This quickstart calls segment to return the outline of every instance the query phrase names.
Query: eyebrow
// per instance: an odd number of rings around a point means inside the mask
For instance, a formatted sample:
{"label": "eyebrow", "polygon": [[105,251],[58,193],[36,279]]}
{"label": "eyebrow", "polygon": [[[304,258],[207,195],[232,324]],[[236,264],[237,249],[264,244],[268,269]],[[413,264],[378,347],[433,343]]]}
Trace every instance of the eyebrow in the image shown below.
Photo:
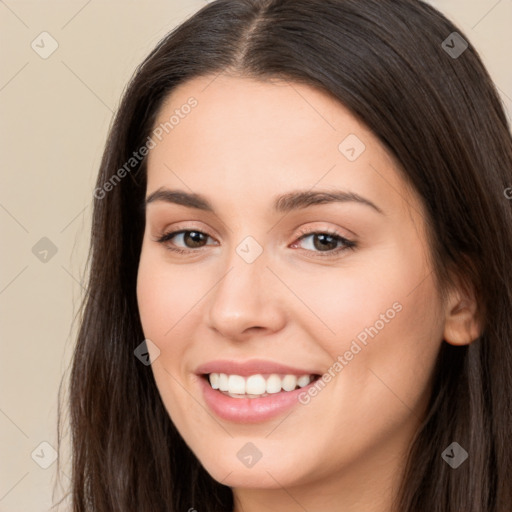
{"label": "eyebrow", "polygon": [[[317,191],[305,190],[294,191],[275,197],[273,203],[273,210],[278,213],[287,213],[294,210],[303,209],[312,206],[321,204],[355,202],[370,207],[379,213],[384,214],[382,210],[371,201],[355,193],[349,191],[335,190],[321,190]],[[202,195],[178,190],[172,190],[162,187],[149,195],[145,201],[145,205],[159,201],[170,203],[214,213],[214,209],[211,203]]]}

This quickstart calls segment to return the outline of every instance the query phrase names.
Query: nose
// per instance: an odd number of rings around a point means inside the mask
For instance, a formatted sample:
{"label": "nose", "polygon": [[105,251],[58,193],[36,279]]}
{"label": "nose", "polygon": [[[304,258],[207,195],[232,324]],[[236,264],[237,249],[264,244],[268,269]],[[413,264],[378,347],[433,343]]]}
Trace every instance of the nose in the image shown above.
{"label": "nose", "polygon": [[264,251],[253,263],[247,263],[234,250],[229,260],[225,271],[213,289],[209,299],[208,322],[210,328],[218,332],[221,336],[233,340],[242,340],[255,334],[263,335],[276,332],[283,328],[286,320],[286,299],[283,295],[286,291],[283,285],[267,267],[268,262]]}

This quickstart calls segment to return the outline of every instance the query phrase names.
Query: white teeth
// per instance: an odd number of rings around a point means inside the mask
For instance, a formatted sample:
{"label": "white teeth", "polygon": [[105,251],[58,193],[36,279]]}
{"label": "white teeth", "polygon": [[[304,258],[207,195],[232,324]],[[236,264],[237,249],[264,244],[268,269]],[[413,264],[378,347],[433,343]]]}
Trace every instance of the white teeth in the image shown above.
{"label": "white teeth", "polygon": [[214,389],[219,389],[219,374],[217,373],[213,373],[209,375],[209,378],[211,386]]}
{"label": "white teeth", "polygon": [[228,392],[235,394],[245,394],[246,390],[246,383],[244,378],[240,376],[236,375],[230,375],[228,378]]}
{"label": "white teeth", "polygon": [[228,376],[225,374],[219,374],[218,384],[219,386],[219,390],[222,391],[228,391]]}
{"label": "white teeth", "polygon": [[282,388],[282,382],[279,376],[280,375],[273,374],[268,377],[268,378],[266,382],[266,392],[271,394],[280,392]]}
{"label": "white teeth", "polygon": [[262,394],[266,392],[266,381],[263,376],[258,374],[259,375],[253,375],[247,378],[246,383],[246,393],[256,395]]}
{"label": "white teeth", "polygon": [[303,375],[297,379],[297,385],[301,388],[307,386],[310,382],[310,377],[307,375]]}
{"label": "white teeth", "polygon": [[266,396],[284,391],[294,391],[297,387],[301,388],[308,385],[314,378],[310,375],[306,375],[298,376],[289,374],[285,375],[271,374],[266,377],[260,374],[257,374],[246,377],[221,373],[211,373],[209,376],[209,381],[212,388],[217,389],[226,393],[235,398]]}
{"label": "white teeth", "polygon": [[[283,378],[282,383],[282,388],[286,391],[291,391],[295,389],[297,385],[297,377],[294,375],[287,375]],[[309,376],[307,376],[308,380],[308,384],[309,382]]]}

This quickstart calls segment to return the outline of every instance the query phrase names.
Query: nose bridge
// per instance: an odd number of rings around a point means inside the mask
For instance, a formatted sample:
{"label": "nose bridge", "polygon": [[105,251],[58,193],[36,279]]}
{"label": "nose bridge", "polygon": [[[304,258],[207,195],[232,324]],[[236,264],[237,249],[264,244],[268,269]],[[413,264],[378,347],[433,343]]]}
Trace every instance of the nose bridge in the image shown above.
{"label": "nose bridge", "polygon": [[209,303],[209,319],[210,325],[227,336],[234,337],[241,334],[247,329],[253,327],[265,328],[272,330],[277,328],[283,316],[280,310],[280,301],[277,296],[278,292],[272,280],[276,278],[266,267],[269,262],[267,253],[254,237],[246,236],[238,245],[234,247],[224,261],[223,272],[212,293]]}
{"label": "nose bridge", "polygon": [[219,283],[215,294],[217,303],[221,303],[224,307],[245,309],[250,308],[254,312],[260,307],[266,294],[263,284],[268,278],[270,274],[266,268],[267,260],[267,255],[265,251],[261,250],[260,254],[256,254],[254,245],[250,245],[243,241],[231,251],[225,262],[226,273]]}

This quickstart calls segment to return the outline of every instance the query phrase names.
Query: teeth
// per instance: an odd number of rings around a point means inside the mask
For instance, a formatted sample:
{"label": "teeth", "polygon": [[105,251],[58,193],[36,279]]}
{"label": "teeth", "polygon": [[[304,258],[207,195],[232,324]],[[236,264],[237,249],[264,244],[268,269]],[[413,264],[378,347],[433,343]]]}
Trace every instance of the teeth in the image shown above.
{"label": "teeth", "polygon": [[218,384],[220,392],[221,391],[228,391],[228,376],[225,374],[219,374]]}
{"label": "teeth", "polygon": [[297,387],[301,388],[308,385],[313,379],[313,375],[306,375],[298,376],[289,374],[285,375],[271,374],[266,377],[260,374],[257,374],[246,377],[235,375],[229,375],[222,373],[211,373],[209,376],[209,381],[212,388],[222,391],[235,398],[254,397],[259,397],[266,396],[284,391],[294,391]]}
{"label": "teeth", "polygon": [[248,394],[258,395],[266,393],[266,387],[267,385],[265,380],[262,375],[252,375],[246,379],[245,384],[245,392]]}
{"label": "teeth", "polygon": [[[282,389],[286,391],[291,391],[295,389],[297,385],[297,377],[294,375],[286,375],[282,380]],[[305,385],[309,384],[310,379],[309,376],[306,376],[307,380],[307,384]]]}
{"label": "teeth", "polygon": [[228,392],[236,394],[245,394],[246,390],[246,383],[244,378],[240,376],[236,375],[230,375],[228,378]]}
{"label": "teeth", "polygon": [[219,374],[217,373],[213,373],[209,375],[209,380],[212,388],[215,389],[219,389]]}
{"label": "teeth", "polygon": [[276,393],[280,392],[282,388],[281,383],[282,385],[282,382],[279,376],[275,374],[269,376],[266,382],[266,392],[270,394]]}
{"label": "teeth", "polygon": [[298,378],[297,381],[298,386],[302,388],[310,383],[310,379],[308,375],[305,375]]}

